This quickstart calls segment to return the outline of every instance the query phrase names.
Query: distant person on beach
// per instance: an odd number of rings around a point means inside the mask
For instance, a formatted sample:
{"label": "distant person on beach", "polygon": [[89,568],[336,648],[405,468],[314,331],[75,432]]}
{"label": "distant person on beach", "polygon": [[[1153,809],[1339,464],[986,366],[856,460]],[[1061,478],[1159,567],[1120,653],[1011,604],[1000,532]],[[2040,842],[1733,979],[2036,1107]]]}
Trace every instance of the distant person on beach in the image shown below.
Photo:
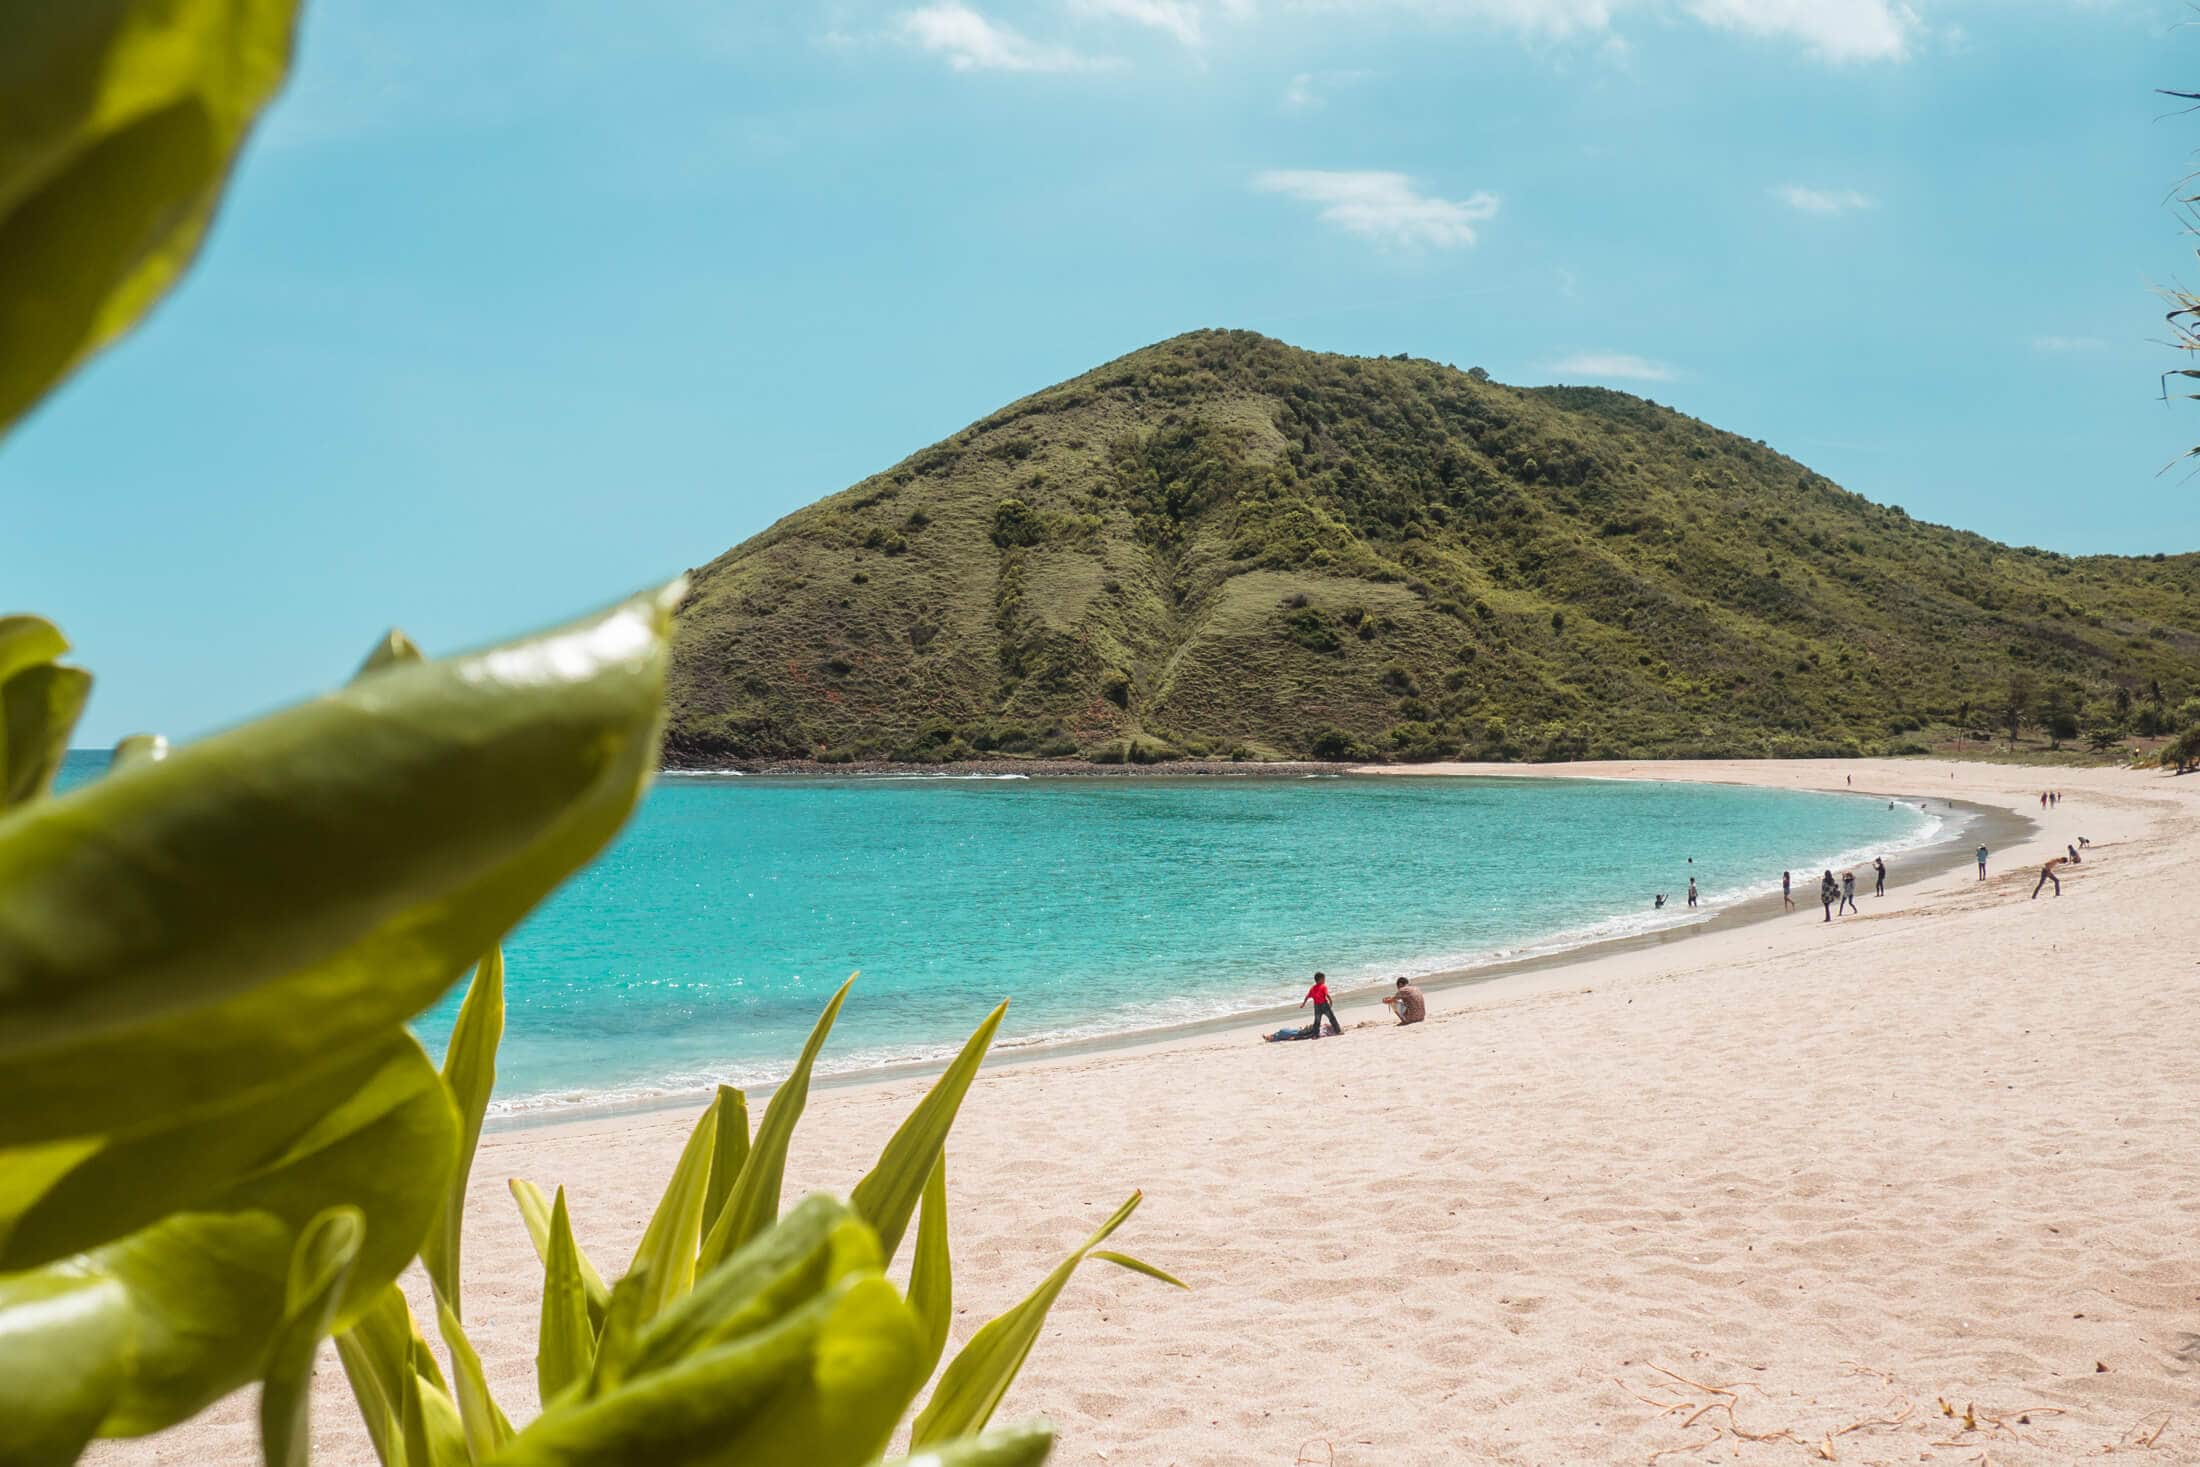
{"label": "distant person on beach", "polygon": [[1875,896],[1883,896],[1886,878],[1886,866],[1883,858],[1876,856],[1874,860],[1875,876]]}
{"label": "distant person on beach", "polygon": [[1791,872],[1783,870],[1782,881],[1782,890],[1784,910],[1792,910],[1794,905],[1791,892],[1792,882]]}
{"label": "distant person on beach", "polygon": [[2040,878],[2031,897],[2036,900],[2042,887],[2052,882],[2054,887],[2054,895],[2060,897],[2060,881],[2055,869],[2063,863],[2064,858],[2057,857],[2051,859],[2043,865]]}
{"label": "distant person on beach", "polygon": [[2076,845],[2066,845],[2066,850],[2070,864],[2080,864],[2080,859]]}
{"label": "distant person on beach", "polygon": [[1665,904],[1666,900],[1665,894],[1661,893],[1656,893],[1654,901],[1654,910],[1661,910]]}
{"label": "distant person on beach", "polygon": [[1698,894],[1695,880],[1692,875],[1689,879],[1687,894],[1687,906],[1692,909],[1698,906]]}
{"label": "distant person on beach", "polygon": [[1820,892],[1822,906],[1825,912],[1824,921],[1830,922],[1834,905],[1839,898],[1839,887],[1829,868],[1822,875]]}
{"label": "distant person on beach", "polygon": [[1978,878],[1982,881],[1986,879],[1989,852],[1987,845],[1981,844],[1977,848],[1975,853],[1978,871]]}
{"label": "distant person on beach", "polygon": [[1853,871],[1845,871],[1841,879],[1841,910],[1852,913],[1859,911],[1854,902],[1855,879]]}
{"label": "distant person on beach", "polygon": [[1309,1001],[1315,1005],[1314,1037],[1320,1037],[1320,1028],[1323,1018],[1327,1019],[1332,1034],[1341,1036],[1341,1026],[1338,1022],[1331,1001],[1324,973],[1316,972],[1313,982],[1299,1006],[1302,1010]]}
{"label": "distant person on beach", "polygon": [[1402,976],[1396,979],[1396,990],[1394,994],[1383,999],[1384,1005],[1393,1007],[1399,1026],[1421,1022],[1425,1017],[1425,999],[1419,989],[1410,983],[1408,979]]}

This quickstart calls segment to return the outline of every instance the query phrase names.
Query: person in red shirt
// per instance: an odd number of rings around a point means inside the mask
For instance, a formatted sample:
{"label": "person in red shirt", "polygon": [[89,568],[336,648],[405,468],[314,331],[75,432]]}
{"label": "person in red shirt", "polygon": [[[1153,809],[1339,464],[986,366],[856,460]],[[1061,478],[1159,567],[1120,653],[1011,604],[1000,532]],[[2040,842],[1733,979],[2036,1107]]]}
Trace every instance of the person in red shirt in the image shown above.
{"label": "person in red shirt", "polygon": [[1315,1005],[1314,1037],[1321,1037],[1321,1026],[1323,1019],[1327,1019],[1332,1034],[1341,1035],[1341,1027],[1332,1006],[1324,974],[1317,971],[1312,984],[1299,1006],[1302,1010],[1309,1001]]}

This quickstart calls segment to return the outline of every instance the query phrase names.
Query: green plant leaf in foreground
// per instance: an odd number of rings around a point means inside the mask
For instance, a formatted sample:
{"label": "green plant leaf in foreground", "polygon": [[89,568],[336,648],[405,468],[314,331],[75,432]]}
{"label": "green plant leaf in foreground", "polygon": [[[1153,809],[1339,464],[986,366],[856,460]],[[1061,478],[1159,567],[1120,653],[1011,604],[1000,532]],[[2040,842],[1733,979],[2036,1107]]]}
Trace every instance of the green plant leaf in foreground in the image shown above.
{"label": "green plant leaf in foreground", "polygon": [[69,736],[88,696],[91,680],[86,672],[57,662],[70,646],[53,622],[29,614],[0,616],[0,811],[45,795],[67,749]]}
{"label": "green plant leaf in foreground", "polygon": [[490,1393],[479,1357],[450,1305],[440,1298],[436,1299],[439,1327],[452,1361],[453,1393],[471,1461],[486,1462],[513,1437],[512,1427]]}
{"label": "green plant leaf in foreground", "polygon": [[[537,1185],[526,1179],[508,1179],[508,1189],[516,1202],[540,1262],[549,1265],[553,1207]],[[575,1259],[583,1284],[593,1333],[601,1334],[612,1292],[576,1240],[573,1244]]]}
{"label": "green plant leaf in foreground", "polygon": [[745,1467],[858,1467],[876,1459],[915,1388],[916,1325],[899,1293],[875,1269],[849,1277],[761,1330],[681,1358],[659,1370],[626,1378],[616,1389],[561,1403],[524,1429],[498,1461],[499,1467],[604,1467],[613,1463],[649,1463],[656,1467],[735,1463]]}
{"label": "green plant leaf in foreground", "polygon": [[63,1299],[72,1322],[60,1335],[70,1376],[101,1383],[89,1427],[102,1435],[141,1435],[180,1422],[218,1397],[264,1373],[286,1326],[295,1242],[328,1207],[356,1207],[365,1223],[334,1312],[339,1327],[361,1314],[413,1256],[431,1219],[456,1145],[457,1122],[444,1087],[414,1040],[398,1032],[364,1083],[308,1123],[270,1163],[240,1177],[192,1211],[180,1211],[74,1257],[0,1277],[0,1423],[31,1441],[61,1440],[83,1425],[92,1402],[80,1389],[40,1388],[45,1373],[55,1368],[55,1334],[47,1325]]}
{"label": "green plant leaf in foreground", "polygon": [[129,327],[165,291],[190,261],[211,218],[233,156],[287,70],[297,0],[96,0],[56,5],[39,0],[0,0],[0,98],[0,260],[0,343],[0,430],[4,430],[77,363]]}
{"label": "green plant leaf in foreground", "polygon": [[431,1002],[551,888],[605,845],[653,777],[669,615],[681,588],[674,584],[552,633],[449,661],[393,666],[335,693],[0,818],[0,1095],[0,1146],[124,1130],[148,1115],[178,1115],[265,1085],[372,1041]]}
{"label": "green plant leaf in foreground", "polygon": [[111,753],[108,767],[110,772],[121,771],[141,764],[156,763],[168,757],[170,750],[169,741],[162,735],[141,733],[126,736],[116,744]]}
{"label": "green plant leaf in foreground", "polygon": [[461,1128],[457,1158],[437,1219],[421,1249],[422,1263],[438,1296],[462,1319],[460,1276],[463,1214],[471,1168],[496,1074],[496,1055],[505,1023],[504,968],[501,950],[492,948],[480,961],[453,1028],[440,1073],[456,1104]]}
{"label": "green plant leaf in foreground", "polygon": [[706,1272],[765,1229],[776,1218],[788,1146],[806,1103],[813,1064],[857,975],[852,973],[825,1005],[790,1075],[772,1094],[740,1173],[703,1245],[697,1268]]}
{"label": "green plant leaf in foreground", "polygon": [[877,1229],[886,1258],[891,1261],[937,1161],[963,1100],[1006,1013],[1006,1000],[992,1010],[921,1101],[892,1136],[872,1170],[855,1187],[850,1199],[854,1209]]}
{"label": "green plant leaf in foreground", "polygon": [[548,1244],[544,1254],[545,1279],[539,1321],[536,1359],[539,1403],[545,1408],[566,1390],[589,1376],[594,1363],[595,1335],[589,1312],[587,1291],[580,1272],[578,1250],[571,1232],[564,1187],[559,1188],[551,1215]]}
{"label": "green plant leaf in foreground", "polygon": [[714,1226],[748,1156],[751,1138],[745,1092],[720,1084],[716,1094],[718,1113],[716,1140],[702,1222],[702,1229],[706,1237]]}
{"label": "green plant leaf in foreground", "polygon": [[306,1467],[310,1454],[308,1403],[315,1355],[330,1327],[348,1275],[360,1252],[365,1220],[355,1208],[334,1208],[314,1219],[299,1238],[291,1262],[282,1328],[271,1350],[261,1394],[259,1424],[265,1467]]}
{"label": "green plant leaf in foreground", "polygon": [[919,1326],[922,1349],[922,1379],[929,1379],[944,1351],[952,1320],[953,1293],[946,1195],[946,1165],[944,1153],[936,1159],[923,1193],[907,1295]]}
{"label": "green plant leaf in foreground", "polygon": [[644,1325],[668,1304],[687,1294],[695,1281],[702,1215],[716,1140],[719,1106],[714,1098],[692,1130],[668,1184],[636,1250],[629,1274],[646,1273],[650,1284],[637,1300],[635,1324]]}
{"label": "green plant leaf in foreground", "polygon": [[362,1415],[379,1462],[388,1467],[467,1463],[470,1455],[458,1413],[441,1372],[420,1334],[401,1290],[392,1282],[378,1291],[363,1315],[348,1329],[336,1335],[338,1355]]}
{"label": "green plant leaf in foreground", "polygon": [[977,1437],[964,1438],[915,1451],[908,1457],[894,1459],[887,1467],[1035,1467],[1046,1459],[1053,1443],[1053,1429],[1042,1421],[995,1429]]}
{"label": "green plant leaf in foreground", "polygon": [[1136,1210],[1143,1196],[1136,1192],[1020,1304],[982,1326],[945,1370],[927,1407],[916,1417],[910,1442],[916,1448],[983,1429],[1019,1372],[1039,1334],[1051,1306],[1085,1257],[1098,1256],[1183,1288],[1182,1283],[1159,1270],[1115,1254],[1097,1251],[1102,1243]]}

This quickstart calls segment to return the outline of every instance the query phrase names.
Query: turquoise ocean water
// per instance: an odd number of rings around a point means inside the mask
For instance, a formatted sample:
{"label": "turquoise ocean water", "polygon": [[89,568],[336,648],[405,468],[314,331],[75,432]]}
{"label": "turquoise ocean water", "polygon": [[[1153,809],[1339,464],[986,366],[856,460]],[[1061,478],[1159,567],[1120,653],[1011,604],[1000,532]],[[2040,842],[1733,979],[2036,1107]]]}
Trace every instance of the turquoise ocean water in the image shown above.
{"label": "turquoise ocean water", "polygon": [[[509,1010],[496,1107],[512,1113],[614,1103],[782,1076],[826,997],[851,970],[863,970],[820,1069],[845,1071],[943,1056],[1003,996],[1014,999],[1002,1036],[1007,1047],[1165,1026],[1297,999],[1317,967],[1344,987],[1688,922],[1776,884],[1788,867],[1808,907],[1820,869],[1911,849],[1937,838],[1956,815],[1878,799],[1693,785],[1485,778],[762,778],[664,776],[614,846],[530,916],[506,943]],[[456,991],[417,1025],[439,1054],[460,996]],[[96,776],[105,754],[71,754],[63,785]],[[1693,873],[1706,905],[1690,915],[1682,896]]]}

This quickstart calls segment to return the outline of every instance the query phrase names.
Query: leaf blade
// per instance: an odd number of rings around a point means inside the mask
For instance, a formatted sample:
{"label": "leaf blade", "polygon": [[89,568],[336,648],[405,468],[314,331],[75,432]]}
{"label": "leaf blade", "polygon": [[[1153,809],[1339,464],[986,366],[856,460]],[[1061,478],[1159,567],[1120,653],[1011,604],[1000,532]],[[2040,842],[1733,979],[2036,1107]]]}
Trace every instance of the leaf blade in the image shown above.
{"label": "leaf blade", "polygon": [[455,1316],[462,1320],[461,1261],[463,1215],[470,1176],[487,1106],[495,1084],[497,1051],[505,1024],[504,967],[501,948],[492,948],[481,959],[453,1027],[440,1074],[456,1102],[461,1130],[457,1157],[439,1214],[422,1247],[420,1258],[438,1296],[448,1302]]}
{"label": "leaf blade", "polygon": [[890,1139],[872,1170],[858,1183],[851,1196],[853,1207],[878,1231],[886,1258],[891,1261],[971,1084],[1008,1009],[1004,1000],[981,1022],[956,1057]]}

